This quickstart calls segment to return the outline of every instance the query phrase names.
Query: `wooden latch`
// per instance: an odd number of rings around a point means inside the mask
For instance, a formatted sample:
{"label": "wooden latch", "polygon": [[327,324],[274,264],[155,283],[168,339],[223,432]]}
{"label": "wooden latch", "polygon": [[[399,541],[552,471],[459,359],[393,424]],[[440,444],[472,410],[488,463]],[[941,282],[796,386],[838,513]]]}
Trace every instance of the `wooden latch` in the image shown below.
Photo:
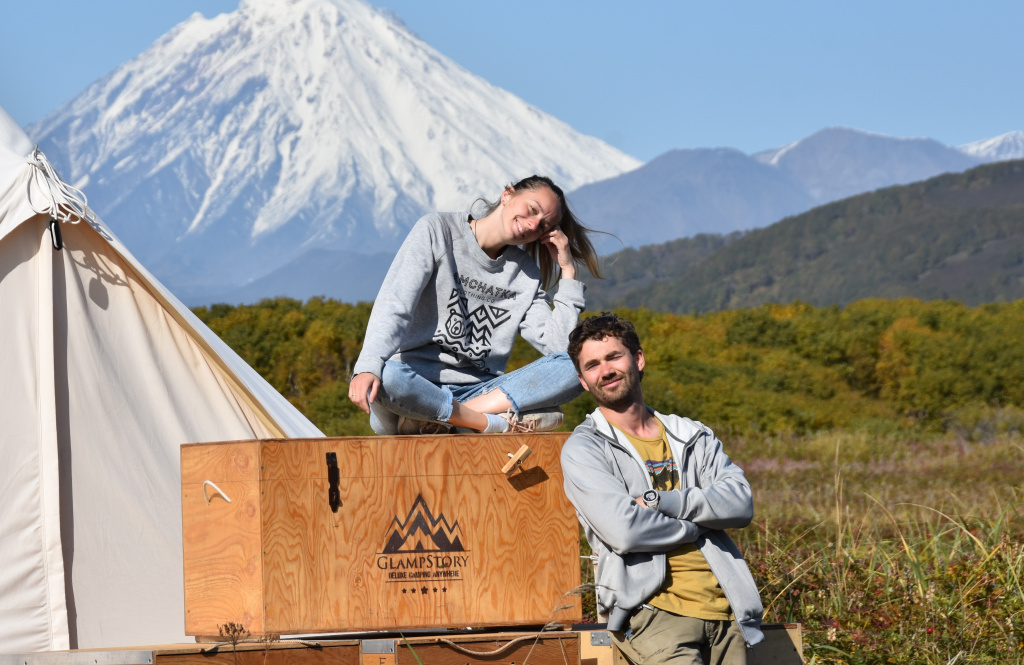
{"label": "wooden latch", "polygon": [[516,471],[521,469],[523,461],[532,454],[532,449],[523,443],[516,453],[508,453],[509,460],[502,468],[502,472],[510,476]]}

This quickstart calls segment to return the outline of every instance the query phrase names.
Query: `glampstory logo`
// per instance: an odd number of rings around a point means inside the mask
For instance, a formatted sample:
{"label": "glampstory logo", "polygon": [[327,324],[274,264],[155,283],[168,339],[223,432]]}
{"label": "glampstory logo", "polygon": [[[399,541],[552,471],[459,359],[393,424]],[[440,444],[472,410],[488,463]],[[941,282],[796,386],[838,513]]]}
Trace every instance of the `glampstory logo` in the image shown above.
{"label": "glampstory logo", "polygon": [[381,552],[377,553],[376,567],[385,572],[388,583],[404,583],[417,585],[402,589],[402,593],[446,593],[448,582],[462,581],[468,568],[469,554],[462,542],[462,529],[457,519],[451,524],[442,512],[436,518],[422,496],[418,495],[404,521],[395,515],[385,534],[385,544]]}

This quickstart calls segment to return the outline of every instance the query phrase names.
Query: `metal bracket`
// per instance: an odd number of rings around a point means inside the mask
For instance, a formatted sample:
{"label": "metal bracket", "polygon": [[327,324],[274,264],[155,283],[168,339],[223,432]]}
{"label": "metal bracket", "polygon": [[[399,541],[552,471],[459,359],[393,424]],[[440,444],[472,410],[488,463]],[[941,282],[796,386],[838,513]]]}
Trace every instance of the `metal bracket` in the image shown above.
{"label": "metal bracket", "polygon": [[590,634],[590,640],[591,646],[611,646],[612,643],[610,635],[608,631],[592,631]]}
{"label": "metal bracket", "polygon": [[361,641],[361,649],[363,654],[395,654],[395,639],[371,639]]}

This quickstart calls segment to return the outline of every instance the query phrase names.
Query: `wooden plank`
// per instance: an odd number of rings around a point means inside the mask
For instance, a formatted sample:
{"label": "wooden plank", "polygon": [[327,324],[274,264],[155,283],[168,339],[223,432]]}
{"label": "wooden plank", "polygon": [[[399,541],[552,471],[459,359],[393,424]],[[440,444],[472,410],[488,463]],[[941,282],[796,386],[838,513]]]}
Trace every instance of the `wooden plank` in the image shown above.
{"label": "wooden plank", "polygon": [[255,481],[259,479],[258,441],[240,441],[203,444],[185,444],[181,446],[181,479],[183,485],[200,484],[205,480],[212,479],[216,482],[223,481]]}
{"label": "wooden plank", "polygon": [[533,665],[579,665],[579,649],[578,638],[575,633],[545,633],[520,635],[481,636],[468,639],[464,636],[459,637],[400,640],[396,642],[397,665],[417,665],[421,662],[428,665],[464,665],[480,663],[491,665],[522,665],[527,662]]}
{"label": "wooden plank", "polygon": [[[262,591],[262,553],[258,472],[258,448],[254,442],[211,445],[213,446],[182,446],[182,470],[183,560],[185,611],[185,633],[190,634],[217,634],[219,625],[233,622],[241,624],[254,633],[263,632]],[[204,483],[211,479],[221,491],[215,491],[208,486],[204,497]]]}
{"label": "wooden plank", "polygon": [[237,665],[298,665],[361,665],[359,644],[356,640],[347,643],[321,644],[314,648],[304,645],[280,647],[273,643],[265,645],[247,643],[239,644],[236,654],[230,644],[215,649],[207,648],[204,653],[197,650],[181,652],[158,653],[154,665]]}
{"label": "wooden plank", "polygon": [[379,466],[375,467],[369,460],[378,456],[376,451],[382,439],[378,437],[346,437],[341,438],[272,440],[261,441],[261,477],[265,480],[297,480],[326,477],[325,453],[331,451],[336,453],[343,476],[353,477],[367,474],[380,476]]}

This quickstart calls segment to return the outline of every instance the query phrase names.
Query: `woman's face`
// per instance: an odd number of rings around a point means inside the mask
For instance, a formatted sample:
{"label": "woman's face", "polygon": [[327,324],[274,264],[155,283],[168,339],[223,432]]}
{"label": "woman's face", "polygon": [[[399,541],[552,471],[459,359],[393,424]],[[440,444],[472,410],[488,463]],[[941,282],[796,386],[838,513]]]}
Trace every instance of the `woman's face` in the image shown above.
{"label": "woman's face", "polygon": [[560,203],[558,198],[548,187],[539,187],[534,190],[524,189],[517,193],[508,188],[502,195],[502,222],[508,244],[521,245],[536,241],[558,225],[560,214]]}

